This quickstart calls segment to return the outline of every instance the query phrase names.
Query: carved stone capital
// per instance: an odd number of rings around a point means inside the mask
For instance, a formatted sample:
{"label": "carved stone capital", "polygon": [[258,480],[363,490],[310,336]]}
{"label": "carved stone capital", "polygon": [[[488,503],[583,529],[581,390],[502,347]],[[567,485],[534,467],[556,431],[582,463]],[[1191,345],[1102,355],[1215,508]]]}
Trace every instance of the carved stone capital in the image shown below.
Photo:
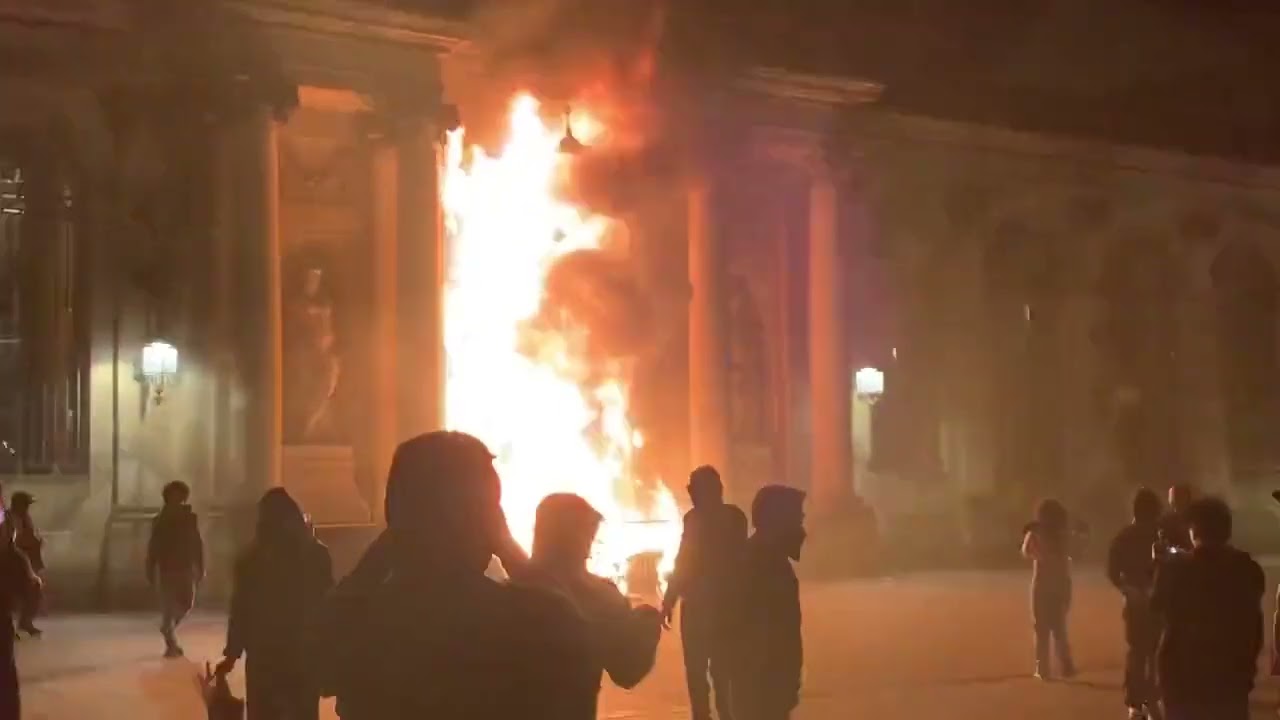
{"label": "carved stone capital", "polygon": [[397,143],[418,136],[426,129],[431,129],[442,141],[444,133],[454,130],[461,126],[461,117],[457,106],[444,102],[439,96],[406,95],[402,96],[385,96],[375,100],[373,110],[366,117],[366,132],[371,141]]}

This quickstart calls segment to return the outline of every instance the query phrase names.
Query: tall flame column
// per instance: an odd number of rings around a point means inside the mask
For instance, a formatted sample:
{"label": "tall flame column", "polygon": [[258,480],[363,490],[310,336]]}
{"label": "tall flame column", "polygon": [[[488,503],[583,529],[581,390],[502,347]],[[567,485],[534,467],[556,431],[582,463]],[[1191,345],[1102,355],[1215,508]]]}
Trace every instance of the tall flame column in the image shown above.
{"label": "tall flame column", "polygon": [[812,498],[811,506],[815,513],[836,512],[852,493],[852,381],[845,307],[845,273],[839,245],[839,201],[837,188],[829,174],[820,170],[813,174],[809,195],[809,352],[810,357],[812,457],[810,485]]}
{"label": "tall flame column", "polygon": [[691,287],[689,316],[690,465],[712,464],[726,474],[727,491],[733,488],[728,466],[727,383],[727,341],[725,325],[722,243],[714,218],[714,202],[711,188],[705,177],[694,181],[688,192],[688,224],[689,276]]}
{"label": "tall flame column", "polygon": [[445,360],[444,347],[444,239],[440,200],[438,131],[432,122],[423,118],[415,120],[401,135],[398,148],[399,226],[396,252],[397,288],[396,322],[399,353],[396,359],[398,394],[398,433],[401,439],[444,427]]}

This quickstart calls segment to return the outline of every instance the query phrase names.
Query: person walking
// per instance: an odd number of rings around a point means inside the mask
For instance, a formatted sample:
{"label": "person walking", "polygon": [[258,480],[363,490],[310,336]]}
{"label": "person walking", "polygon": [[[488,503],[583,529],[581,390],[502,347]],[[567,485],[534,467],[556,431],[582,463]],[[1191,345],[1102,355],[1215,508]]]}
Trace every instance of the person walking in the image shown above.
{"label": "person walking", "polygon": [[245,677],[248,720],[318,720],[319,690],[309,677],[304,652],[304,633],[332,583],[332,562],[328,549],[316,539],[301,509],[284,488],[271,488],[259,501],[255,538],[236,563],[224,658],[216,670],[223,676],[230,672],[241,657],[247,655]]}
{"label": "person walking", "polygon": [[1150,606],[1162,627],[1157,656],[1157,674],[1166,720],[1249,720],[1249,695],[1254,686],[1258,656],[1262,649],[1264,629],[1262,608],[1265,580],[1261,567],[1248,553],[1230,546],[1233,521],[1230,508],[1219,498],[1202,498],[1187,506],[1186,515],[1192,549],[1189,553],[1174,555],[1158,567]]}
{"label": "person walking", "polygon": [[26,556],[32,570],[42,581],[32,586],[30,592],[24,596],[19,604],[19,619],[17,628],[33,637],[40,636],[42,632],[34,623],[42,604],[44,583],[41,574],[45,568],[43,557],[43,540],[30,514],[30,508],[36,501],[29,492],[17,491],[12,496],[10,503],[10,518],[14,526],[15,544],[18,550]]}
{"label": "person walking", "polygon": [[724,501],[724,487],[718,471],[710,466],[701,466],[691,473],[687,488],[693,507],[684,517],[682,537],[663,603],[664,622],[669,627],[677,603],[682,604],[680,627],[692,720],[711,720],[711,693],[714,688],[716,710],[719,720],[732,720],[728,648],[730,639],[726,623],[747,534],[747,519],[739,508]]}
{"label": "person walking", "polygon": [[441,430],[410,439],[397,448],[386,484],[385,514],[387,526],[352,571],[324,600],[314,631],[308,634],[308,657],[323,696],[336,696],[338,713],[343,720],[417,720],[421,718],[465,718],[469,720],[594,720],[601,670],[588,624],[564,596],[522,582],[502,583],[485,576],[494,554],[507,551],[509,533],[501,506],[501,486],[489,449],[473,435]]}
{"label": "person walking", "polygon": [[1135,493],[1132,503],[1132,522],[1118,532],[1110,546],[1106,568],[1109,581],[1123,594],[1124,606],[1122,615],[1127,646],[1124,680],[1124,695],[1130,718],[1146,720],[1157,704],[1155,693],[1155,653],[1159,636],[1158,628],[1150,610],[1150,600],[1156,569],[1155,548],[1158,538],[1161,504],[1156,493],[1143,487]]}
{"label": "person walking", "polygon": [[1039,504],[1036,520],[1025,529],[1022,547],[1022,555],[1033,562],[1031,594],[1035,645],[1035,678],[1051,680],[1050,647],[1056,652],[1062,677],[1071,679],[1076,673],[1069,642],[1067,627],[1072,594],[1071,561],[1071,534],[1067,511],[1058,500],[1048,499]]}
{"label": "person walking", "polygon": [[188,502],[190,495],[190,488],[182,481],[174,481],[165,485],[162,491],[163,507],[153,520],[146,558],[146,575],[148,583],[158,591],[161,607],[161,631],[165,644],[165,658],[181,657],[184,653],[177,639],[176,630],[193,607],[196,589],[204,575],[203,543],[198,524],[198,519]]}
{"label": "person walking", "polygon": [[798,582],[793,563],[799,560],[806,533],[804,527],[804,492],[793,488],[774,485],[761,488],[753,501],[751,511],[755,531],[747,543],[734,618],[733,712],[739,720],[787,720],[798,705],[803,663],[802,622]]}

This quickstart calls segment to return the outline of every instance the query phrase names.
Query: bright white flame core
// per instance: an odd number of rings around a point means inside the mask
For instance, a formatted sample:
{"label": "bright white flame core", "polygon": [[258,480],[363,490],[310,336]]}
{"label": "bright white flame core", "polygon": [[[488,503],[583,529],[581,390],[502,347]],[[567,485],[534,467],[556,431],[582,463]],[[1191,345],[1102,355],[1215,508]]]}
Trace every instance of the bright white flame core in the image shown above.
{"label": "bright white flame core", "polygon": [[587,328],[531,337],[520,328],[538,313],[549,270],[558,258],[577,250],[598,248],[620,221],[588,212],[555,198],[556,181],[568,170],[565,156],[558,151],[561,130],[544,124],[534,98],[523,94],[513,101],[507,142],[495,157],[476,146],[464,151],[464,130],[449,134],[441,189],[448,243],[445,300],[445,339],[447,359],[446,425],[479,437],[495,452],[503,486],[503,506],[514,537],[527,551],[531,548],[536,505],[550,493],[576,493],[591,503],[605,518],[589,566],[594,573],[617,580],[623,588],[630,559],[644,553],[660,553],[659,574],[666,578],[680,537],[679,509],[661,482],[641,483],[632,473],[634,453],[644,441],[628,417],[628,371],[620,366],[603,380],[583,381],[581,347]]}

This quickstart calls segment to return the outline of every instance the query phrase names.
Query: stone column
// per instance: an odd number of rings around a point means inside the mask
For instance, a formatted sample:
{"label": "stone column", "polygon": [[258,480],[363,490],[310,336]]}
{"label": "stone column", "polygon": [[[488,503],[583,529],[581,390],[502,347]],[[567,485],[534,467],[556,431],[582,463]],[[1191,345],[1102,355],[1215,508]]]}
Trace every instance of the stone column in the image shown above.
{"label": "stone column", "polygon": [[812,458],[810,486],[812,512],[819,514],[836,511],[852,492],[852,382],[845,305],[845,275],[838,231],[839,201],[837,189],[829,176],[818,174],[812,180],[809,196],[809,334]]}
{"label": "stone column", "polygon": [[372,500],[374,518],[383,522],[385,479],[398,439],[397,311],[399,290],[397,258],[398,224],[398,185],[399,165],[397,147],[384,140],[375,140],[372,156],[372,194],[373,312],[371,331],[373,342],[373,412],[371,417],[374,452],[375,486],[377,490]]}
{"label": "stone column", "polygon": [[255,113],[243,129],[244,185],[243,189],[242,240],[244,311],[242,321],[246,330],[241,358],[246,368],[244,379],[248,406],[245,421],[248,490],[280,486],[281,479],[283,353],[280,236],[279,127],[271,110],[264,107]]}
{"label": "stone column", "polygon": [[415,435],[444,427],[445,354],[444,349],[444,236],[439,195],[440,185],[438,134],[432,123],[420,120],[399,139],[398,186],[398,227],[396,267],[397,382],[399,406],[398,437],[402,440]]}
{"label": "stone column", "polygon": [[725,322],[722,243],[715,222],[712,191],[707,179],[697,179],[688,192],[687,231],[691,293],[689,316],[690,466],[714,465],[724,473],[727,491],[731,490],[732,479],[728,465],[727,382],[728,349]]}

